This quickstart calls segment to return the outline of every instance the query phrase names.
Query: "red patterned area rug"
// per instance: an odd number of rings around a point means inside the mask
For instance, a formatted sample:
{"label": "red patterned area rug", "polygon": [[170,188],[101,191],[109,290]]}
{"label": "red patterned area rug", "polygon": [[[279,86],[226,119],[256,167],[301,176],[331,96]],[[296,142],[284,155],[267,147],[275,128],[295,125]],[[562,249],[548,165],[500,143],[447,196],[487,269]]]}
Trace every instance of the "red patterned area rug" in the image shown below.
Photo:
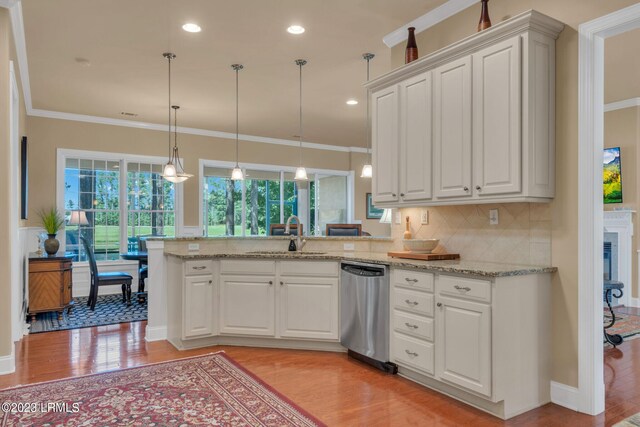
{"label": "red patterned area rug", "polygon": [[24,386],[0,391],[0,426],[232,426],[325,426],[320,422],[221,352],[212,354],[117,371]]}
{"label": "red patterned area rug", "polygon": [[[610,334],[620,334],[626,341],[634,339],[640,338],[640,316],[633,315],[624,313],[620,313],[614,309],[616,320],[615,324],[606,331]],[[604,320],[606,325],[611,321],[611,317],[608,311],[605,312]]]}

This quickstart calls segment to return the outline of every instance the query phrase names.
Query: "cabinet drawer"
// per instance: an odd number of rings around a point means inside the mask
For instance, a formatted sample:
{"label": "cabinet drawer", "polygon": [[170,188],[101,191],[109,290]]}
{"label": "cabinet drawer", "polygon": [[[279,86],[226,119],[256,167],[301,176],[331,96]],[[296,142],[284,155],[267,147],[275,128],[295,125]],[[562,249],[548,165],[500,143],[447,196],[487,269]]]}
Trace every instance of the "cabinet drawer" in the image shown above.
{"label": "cabinet drawer", "polygon": [[417,337],[431,341],[434,339],[434,326],[433,319],[411,314],[394,309],[392,317],[393,328],[397,331],[413,335]]}
{"label": "cabinet drawer", "polygon": [[280,274],[284,276],[297,276],[326,277],[330,276],[333,277],[338,276],[339,269],[339,265],[337,262],[317,261],[279,261],[280,269]]}
{"label": "cabinet drawer", "polygon": [[439,293],[443,295],[448,295],[466,298],[486,302],[491,302],[491,281],[450,276],[441,275],[438,280],[437,288]]}
{"label": "cabinet drawer", "polygon": [[431,273],[427,273],[408,270],[399,270],[394,270],[393,279],[395,284],[399,286],[408,287],[425,290],[431,292],[434,290],[434,275]]}
{"label": "cabinet drawer", "polygon": [[211,274],[213,273],[212,264],[212,260],[194,260],[190,261],[185,261],[185,275],[189,276],[194,275],[198,275]]}
{"label": "cabinet drawer", "polygon": [[434,298],[432,294],[406,289],[394,288],[393,295],[394,293],[394,303],[396,308],[413,311],[414,312],[432,317],[434,312]]}
{"label": "cabinet drawer", "polygon": [[220,266],[222,274],[238,274],[242,275],[251,274],[263,274],[273,276],[276,272],[275,261],[242,260],[222,260]]}
{"label": "cabinet drawer", "polygon": [[402,334],[394,331],[392,337],[392,357],[393,361],[400,365],[408,366],[430,374],[434,374],[434,345]]}

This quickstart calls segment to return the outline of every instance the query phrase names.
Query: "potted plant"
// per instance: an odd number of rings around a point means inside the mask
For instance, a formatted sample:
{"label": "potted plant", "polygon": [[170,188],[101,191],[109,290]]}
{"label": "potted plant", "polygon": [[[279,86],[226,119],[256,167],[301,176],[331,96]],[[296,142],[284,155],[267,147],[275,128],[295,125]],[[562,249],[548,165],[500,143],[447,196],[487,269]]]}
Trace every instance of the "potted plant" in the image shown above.
{"label": "potted plant", "polygon": [[44,243],[44,248],[48,255],[54,255],[58,252],[60,244],[56,237],[57,233],[64,226],[64,219],[57,209],[53,207],[47,210],[44,209],[40,211],[39,215],[43,227],[48,235],[48,239]]}

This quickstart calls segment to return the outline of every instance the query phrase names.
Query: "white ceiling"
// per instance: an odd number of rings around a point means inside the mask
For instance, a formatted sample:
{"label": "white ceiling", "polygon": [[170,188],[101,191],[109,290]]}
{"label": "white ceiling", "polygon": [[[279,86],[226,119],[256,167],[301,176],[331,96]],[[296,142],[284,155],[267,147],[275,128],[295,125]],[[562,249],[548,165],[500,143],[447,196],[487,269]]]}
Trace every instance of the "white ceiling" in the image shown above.
{"label": "white ceiling", "polygon": [[[235,76],[230,64],[241,63],[246,67],[240,74],[240,133],[292,140],[298,132],[298,69],[293,60],[299,58],[308,59],[304,71],[304,141],[343,146],[365,146],[364,129],[365,103],[363,85],[367,66],[361,56],[365,51],[377,54],[371,65],[371,77],[390,70],[390,52],[381,39],[388,33],[442,4],[445,0],[72,0],[22,0],[33,108],[121,119],[121,111],[139,114],[131,120],[162,124],[167,122],[167,64],[161,53],[170,50],[178,56],[172,65],[173,81],[173,103],[181,105],[178,125],[210,130],[235,132]],[[294,23],[302,25],[308,30],[301,36],[288,35],[285,28]],[[185,33],[180,27],[187,22],[195,22],[203,28],[200,34]],[[349,97],[359,100],[360,104],[354,107],[344,104]],[[79,65],[77,58],[88,59],[90,66]]]}

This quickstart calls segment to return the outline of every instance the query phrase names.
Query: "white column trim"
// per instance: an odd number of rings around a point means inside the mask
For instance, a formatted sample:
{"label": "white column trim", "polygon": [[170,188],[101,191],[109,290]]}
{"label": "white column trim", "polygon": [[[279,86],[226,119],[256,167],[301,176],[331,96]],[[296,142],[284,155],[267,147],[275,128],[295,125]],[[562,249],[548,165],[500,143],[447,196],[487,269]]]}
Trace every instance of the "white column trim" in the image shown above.
{"label": "white column trim", "polygon": [[640,27],[640,4],[636,4],[580,25],[579,30],[579,81],[578,92],[579,118],[578,173],[578,335],[578,389],[579,393],[578,410],[587,414],[596,415],[603,412],[605,407],[605,393],[603,369],[602,320],[602,279],[603,211],[603,201],[601,196],[604,107],[604,39],[623,32]]}
{"label": "white column trim", "polygon": [[4,375],[9,374],[15,372],[15,354],[14,345],[12,344],[11,354],[6,356],[0,356],[0,375]]}
{"label": "white column trim", "polygon": [[166,340],[167,336],[167,293],[166,270],[166,257],[164,254],[164,240],[147,240],[148,264],[148,282],[152,284],[148,289],[147,300],[148,298],[148,319],[145,337],[146,341],[155,341]]}
{"label": "white column trim", "polygon": [[630,306],[631,300],[633,271],[632,262],[633,258],[632,249],[634,230],[632,218],[635,211],[627,210],[623,211],[604,211],[604,231],[618,234],[618,280],[624,284],[623,296],[618,301],[626,306]]}

